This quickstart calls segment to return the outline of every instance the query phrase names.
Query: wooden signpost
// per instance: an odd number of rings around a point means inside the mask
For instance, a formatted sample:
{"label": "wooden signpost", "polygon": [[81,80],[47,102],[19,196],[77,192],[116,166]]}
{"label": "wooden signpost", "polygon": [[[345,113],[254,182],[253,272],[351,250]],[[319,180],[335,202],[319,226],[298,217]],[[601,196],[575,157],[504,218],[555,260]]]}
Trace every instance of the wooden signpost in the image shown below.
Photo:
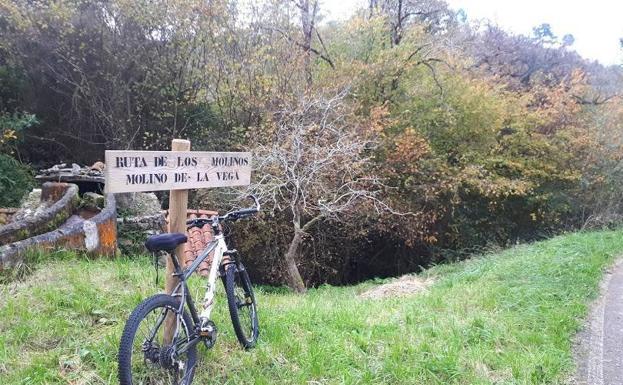
{"label": "wooden signpost", "polygon": [[185,190],[195,188],[203,188],[248,185],[250,181],[251,167],[251,154],[246,152],[193,152],[181,149],[190,148],[190,141],[175,139],[172,145],[172,151],[106,151],[105,156],[106,165],[105,172],[106,181],[105,186],[105,192],[109,193],[172,190]]}
{"label": "wooden signpost", "polygon": [[[105,193],[113,193],[170,190],[169,203],[169,232],[186,233],[188,190],[195,188],[225,187],[249,185],[251,172],[251,154],[247,152],[191,152],[189,140],[173,139],[170,151],[125,151],[109,150],[105,152]],[[167,258],[166,271],[165,290],[169,295],[177,284],[177,280],[172,274],[174,270],[171,260]],[[171,339],[173,317],[168,317],[165,326],[165,340]],[[175,252],[184,267],[183,245],[179,245]]]}

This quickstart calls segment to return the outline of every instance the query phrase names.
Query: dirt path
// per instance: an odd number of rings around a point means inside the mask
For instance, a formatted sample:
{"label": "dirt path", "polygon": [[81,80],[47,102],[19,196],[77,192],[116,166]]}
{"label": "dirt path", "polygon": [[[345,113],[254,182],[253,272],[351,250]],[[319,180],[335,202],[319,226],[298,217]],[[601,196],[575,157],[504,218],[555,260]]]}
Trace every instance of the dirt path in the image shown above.
{"label": "dirt path", "polygon": [[602,283],[602,296],[593,304],[587,325],[579,335],[576,344],[576,353],[577,371],[572,383],[579,385],[616,385],[623,384],[623,259],[610,269]]}

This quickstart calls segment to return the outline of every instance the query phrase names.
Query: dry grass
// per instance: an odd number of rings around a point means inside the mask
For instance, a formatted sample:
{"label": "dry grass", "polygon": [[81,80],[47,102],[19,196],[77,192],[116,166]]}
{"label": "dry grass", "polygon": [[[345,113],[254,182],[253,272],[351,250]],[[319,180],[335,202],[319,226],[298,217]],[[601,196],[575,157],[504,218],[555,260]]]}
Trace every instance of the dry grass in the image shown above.
{"label": "dry grass", "polygon": [[430,286],[435,282],[432,278],[424,278],[414,275],[405,275],[388,283],[386,283],[368,290],[359,295],[361,297],[367,299],[381,299],[386,298],[407,296],[416,294],[426,290]]}

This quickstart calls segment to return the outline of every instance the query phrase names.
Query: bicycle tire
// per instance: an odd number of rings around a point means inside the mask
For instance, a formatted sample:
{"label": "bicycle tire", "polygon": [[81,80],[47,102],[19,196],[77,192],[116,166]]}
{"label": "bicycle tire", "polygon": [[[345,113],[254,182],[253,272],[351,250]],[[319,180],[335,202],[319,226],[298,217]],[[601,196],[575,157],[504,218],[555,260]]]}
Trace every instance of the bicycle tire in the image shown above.
{"label": "bicycle tire", "polygon": [[[136,383],[133,380],[133,349],[136,337],[142,322],[151,314],[156,310],[161,309],[162,313],[159,317],[166,317],[166,312],[170,311],[178,313],[180,303],[178,299],[166,294],[159,294],[146,299],[137,306],[128,318],[121,338],[118,359],[118,377],[121,385],[132,385]],[[147,365],[148,362],[154,365],[154,371],[153,376],[158,378],[159,383],[164,383],[190,385],[193,379],[197,357],[196,354],[196,346],[192,346],[186,353],[186,361],[184,366],[187,370],[178,383],[176,380],[161,382],[163,380],[159,376],[166,375],[167,377],[172,370],[157,366],[162,364],[147,360],[147,353],[143,352],[141,357],[134,357],[138,360],[142,360]],[[183,322],[181,332],[185,333],[186,339],[189,340],[192,332],[192,320],[185,310],[181,313]],[[156,328],[154,339],[158,337],[159,329],[164,327],[162,322]],[[153,355],[160,357],[160,352],[153,353],[156,348],[152,346],[150,349]],[[146,338],[140,346],[144,349]],[[136,368],[134,375],[138,375]],[[144,333],[139,338],[144,337]]]}
{"label": "bicycle tire", "polygon": [[[255,346],[259,333],[259,323],[257,313],[257,306],[250,279],[246,270],[242,264],[231,263],[225,266],[225,287],[230,315],[233,327],[238,340],[244,349],[249,349]],[[248,318],[249,324],[243,326],[243,322],[248,321],[245,319],[241,319],[241,308],[249,308]],[[236,292],[237,287],[243,290],[242,299],[240,292]],[[246,330],[245,326],[249,329]]]}

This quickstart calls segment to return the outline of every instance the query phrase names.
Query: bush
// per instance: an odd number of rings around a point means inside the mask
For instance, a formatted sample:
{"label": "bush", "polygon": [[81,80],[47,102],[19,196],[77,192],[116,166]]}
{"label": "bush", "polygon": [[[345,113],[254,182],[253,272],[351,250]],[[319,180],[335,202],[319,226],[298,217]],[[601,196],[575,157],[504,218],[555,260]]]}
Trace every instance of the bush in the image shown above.
{"label": "bush", "polygon": [[15,207],[19,205],[23,197],[34,187],[35,183],[32,169],[9,156],[4,154],[0,154],[0,207]]}

